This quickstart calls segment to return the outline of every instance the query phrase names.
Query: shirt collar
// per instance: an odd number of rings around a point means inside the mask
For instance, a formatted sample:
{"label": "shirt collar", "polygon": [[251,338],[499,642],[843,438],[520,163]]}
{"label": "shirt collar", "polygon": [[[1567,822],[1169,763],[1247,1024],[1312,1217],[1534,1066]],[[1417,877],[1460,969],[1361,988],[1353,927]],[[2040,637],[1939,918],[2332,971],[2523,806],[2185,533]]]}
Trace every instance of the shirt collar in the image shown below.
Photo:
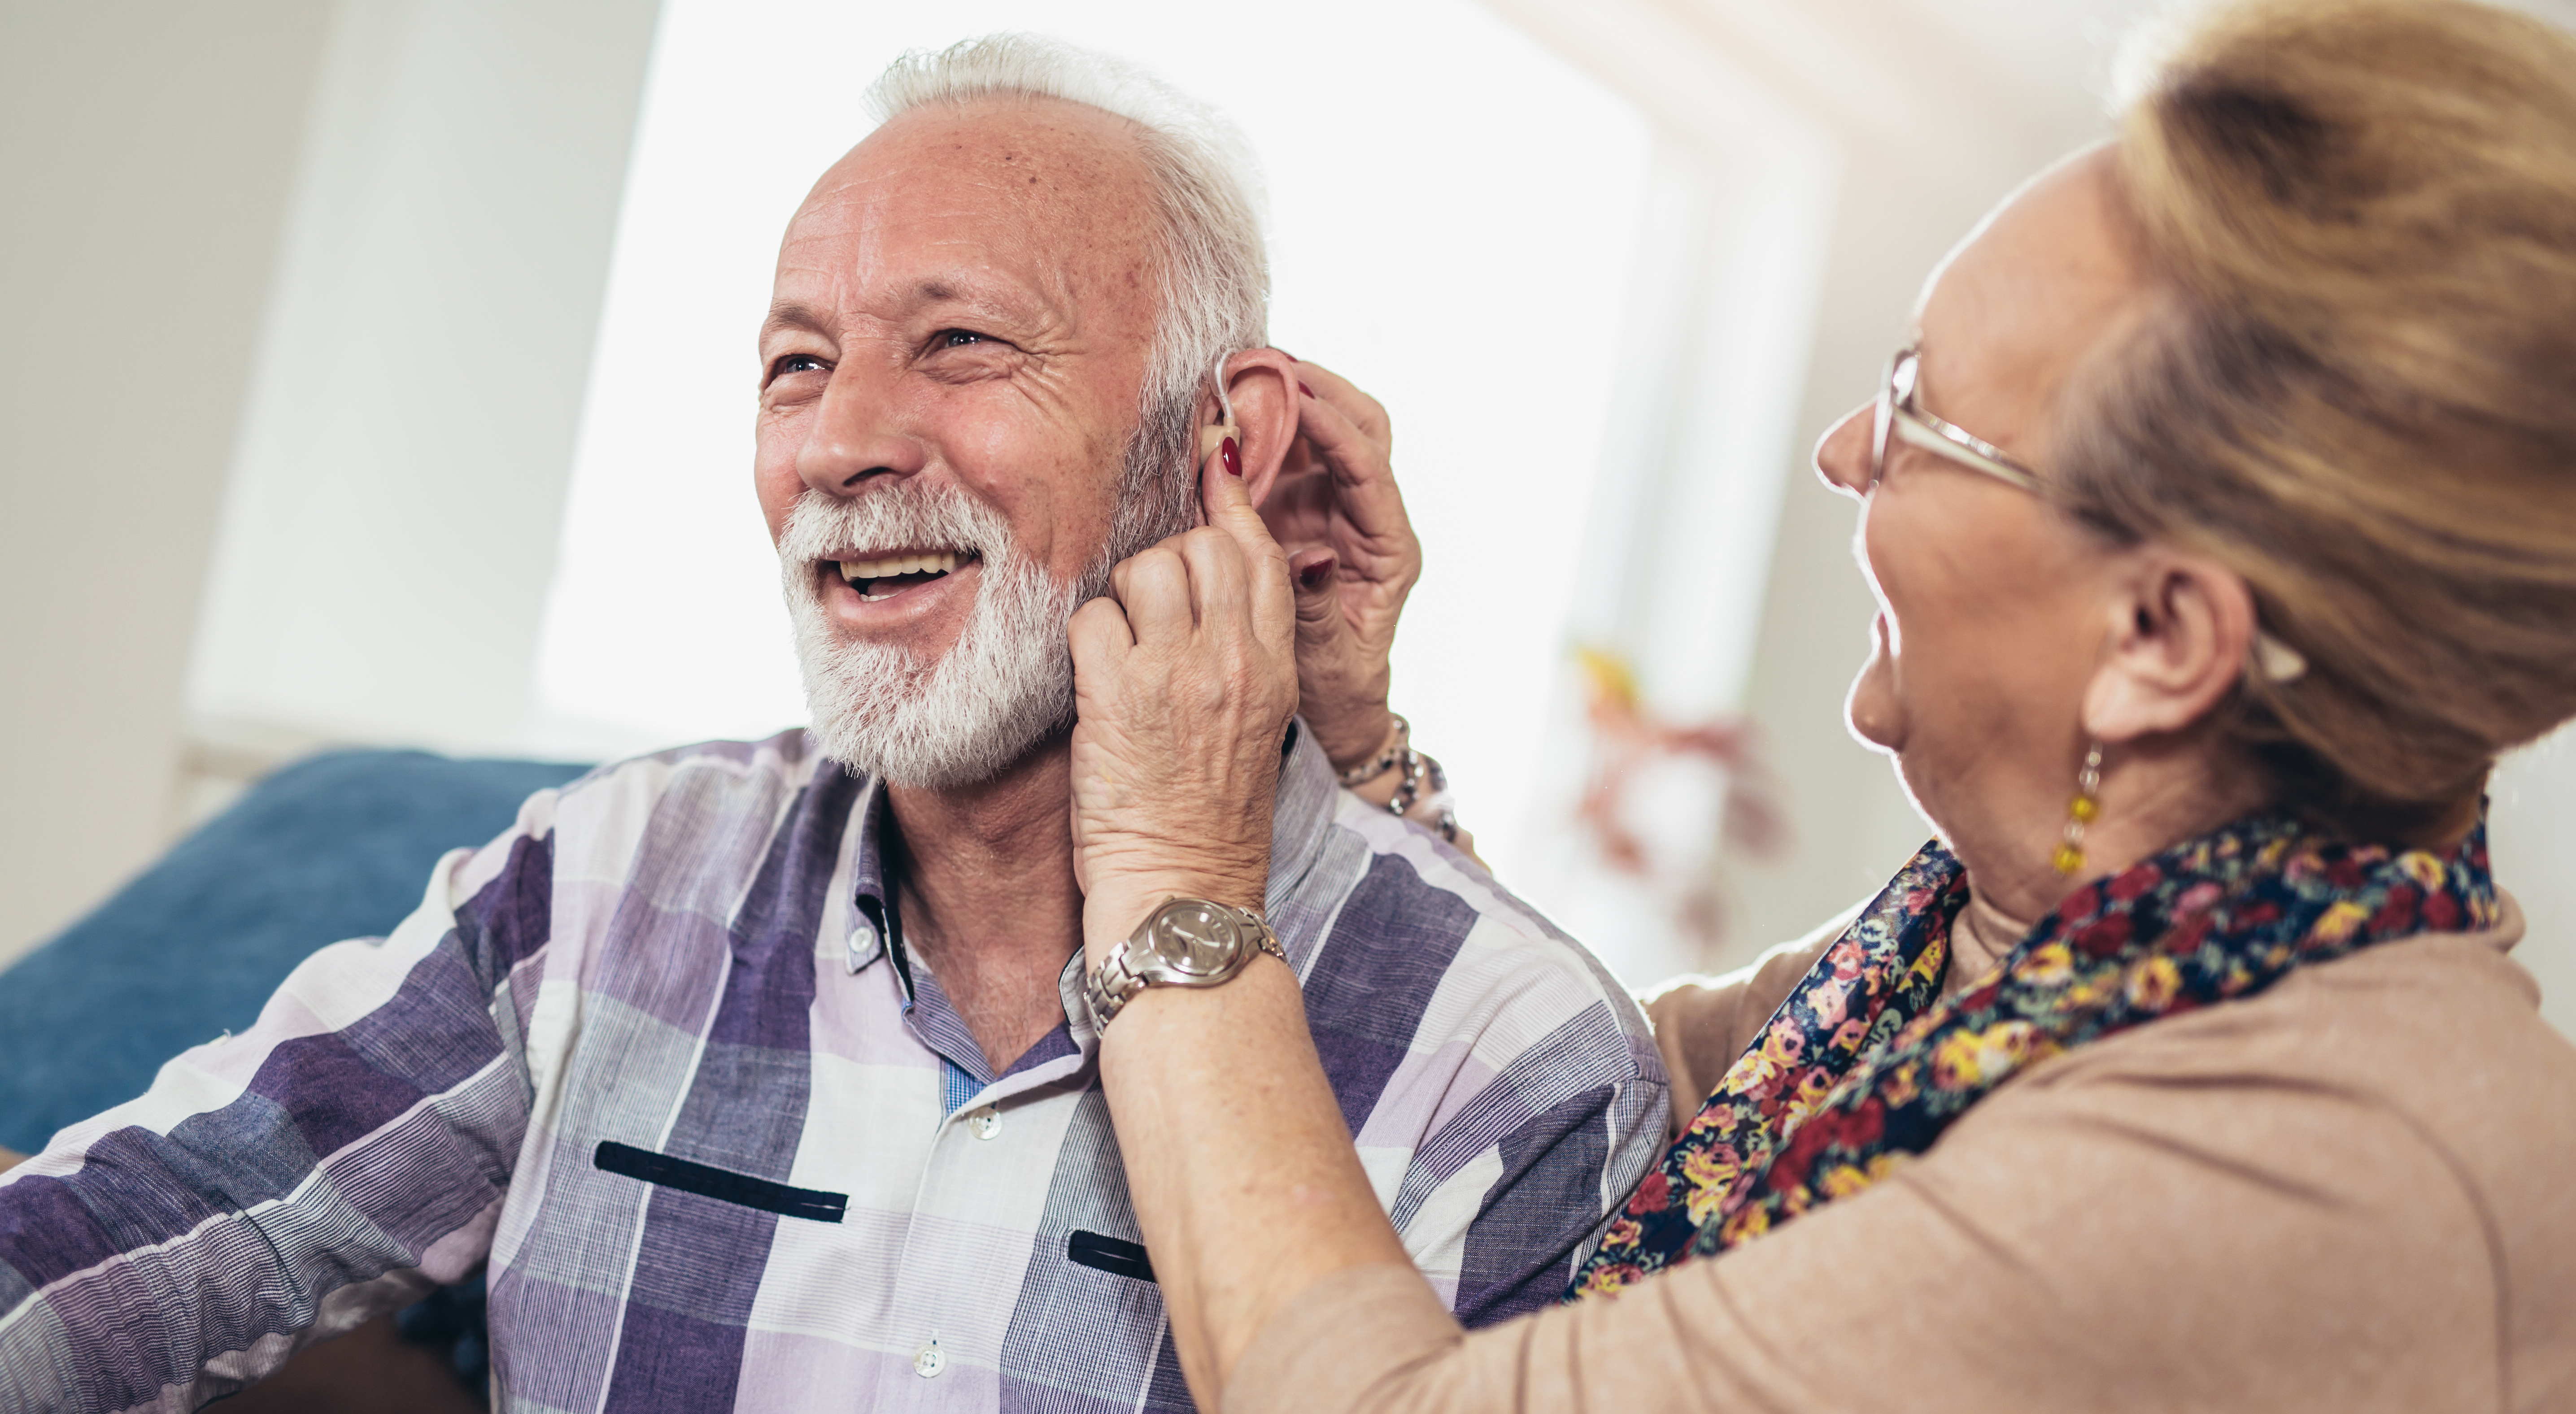
{"label": "shirt collar", "polygon": [[[881,846],[887,824],[888,801],[880,780],[867,777],[851,812],[852,827],[843,833],[843,859],[836,875],[848,882],[836,894],[826,915],[834,922],[824,941],[828,949],[834,936],[840,937],[842,971],[854,975],[886,957],[895,921],[888,906]],[[909,998],[909,978],[904,985]]]}
{"label": "shirt collar", "polygon": [[[1340,793],[1331,765],[1300,721],[1292,721],[1283,749],[1282,767],[1274,809],[1272,855],[1264,908],[1275,920],[1289,905],[1323,851]],[[890,956],[889,940],[900,935],[900,919],[888,889],[883,845],[891,825],[889,800],[879,780],[868,778],[852,808],[853,827],[844,836],[844,862],[837,874],[850,882],[826,914],[839,925],[842,971],[854,975]],[[1082,1000],[1082,977],[1078,954],[1066,964],[1060,983],[1075,1038],[1088,1053],[1095,1041]],[[910,969],[899,956],[894,960],[907,1003],[914,997]]]}
{"label": "shirt collar", "polygon": [[1264,910],[1276,920],[1291,904],[1321,855],[1342,796],[1335,770],[1300,719],[1293,719],[1283,750],[1283,761],[1274,808],[1271,862]]}

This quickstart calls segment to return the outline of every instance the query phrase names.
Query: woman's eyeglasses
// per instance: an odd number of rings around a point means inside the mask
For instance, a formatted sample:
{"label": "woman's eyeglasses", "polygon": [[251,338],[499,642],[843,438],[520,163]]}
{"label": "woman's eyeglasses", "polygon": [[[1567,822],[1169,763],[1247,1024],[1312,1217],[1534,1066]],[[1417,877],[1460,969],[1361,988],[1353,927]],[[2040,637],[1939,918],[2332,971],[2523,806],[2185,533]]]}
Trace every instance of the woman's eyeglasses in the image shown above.
{"label": "woman's eyeglasses", "polygon": [[1908,347],[1892,357],[1877,400],[1869,485],[1874,488],[1884,478],[1891,436],[2035,494],[2042,489],[2038,476],[1996,447],[1960,427],[1915,407],[1920,358],[1919,348]]}

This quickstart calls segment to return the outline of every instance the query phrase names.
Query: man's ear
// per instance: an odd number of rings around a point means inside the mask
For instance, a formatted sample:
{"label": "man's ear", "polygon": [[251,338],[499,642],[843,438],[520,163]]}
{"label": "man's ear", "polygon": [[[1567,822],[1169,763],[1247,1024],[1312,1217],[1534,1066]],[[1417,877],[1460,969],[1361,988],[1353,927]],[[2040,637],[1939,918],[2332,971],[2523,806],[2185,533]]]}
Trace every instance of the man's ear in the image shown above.
{"label": "man's ear", "polygon": [[2237,573],[2210,559],[2151,546],[2135,552],[2129,572],[2115,577],[2108,610],[2110,621],[2100,661],[2086,691],[2082,718],[2088,734],[2108,745],[2186,730],[2205,719],[2229,698],[2246,666],[2256,627],[2252,591]]}
{"label": "man's ear", "polygon": [[[1239,455],[1249,497],[1256,509],[1264,503],[1297,436],[1300,418],[1298,384],[1294,360],[1276,349],[1260,348],[1236,354],[1226,361],[1223,372],[1239,435]],[[1225,415],[1213,396],[1201,397],[1201,427],[1223,423]]]}

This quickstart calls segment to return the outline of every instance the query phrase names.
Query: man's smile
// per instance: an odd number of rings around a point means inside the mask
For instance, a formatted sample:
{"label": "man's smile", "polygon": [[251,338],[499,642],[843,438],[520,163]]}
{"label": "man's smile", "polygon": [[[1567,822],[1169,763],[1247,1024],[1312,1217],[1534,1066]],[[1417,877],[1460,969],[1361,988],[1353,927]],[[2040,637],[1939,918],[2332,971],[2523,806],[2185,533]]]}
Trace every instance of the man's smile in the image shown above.
{"label": "man's smile", "polygon": [[828,614],[846,632],[870,639],[886,633],[912,634],[935,620],[963,623],[978,599],[985,561],[979,549],[961,546],[856,549],[836,552],[813,563],[814,583]]}
{"label": "man's smile", "polygon": [[972,549],[943,549],[935,550],[909,550],[863,558],[855,556],[833,560],[843,581],[852,587],[863,602],[879,602],[901,594],[910,589],[945,578],[962,567],[980,563],[980,553]]}

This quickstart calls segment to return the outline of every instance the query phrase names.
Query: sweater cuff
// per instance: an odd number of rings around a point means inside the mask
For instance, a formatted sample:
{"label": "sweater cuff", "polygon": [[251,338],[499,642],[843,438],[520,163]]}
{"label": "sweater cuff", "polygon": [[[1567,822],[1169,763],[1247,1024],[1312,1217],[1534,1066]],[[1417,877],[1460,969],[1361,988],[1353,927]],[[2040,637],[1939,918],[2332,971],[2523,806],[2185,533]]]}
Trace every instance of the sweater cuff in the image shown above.
{"label": "sweater cuff", "polygon": [[1374,1406],[1371,1398],[1391,1376],[1445,1354],[1462,1340],[1464,1333],[1417,1270],[1410,1265],[1382,1264],[1347,1269],[1318,1281],[1289,1301],[1261,1327],[1237,1363],[1221,1400],[1224,1414],[1347,1414]]}

